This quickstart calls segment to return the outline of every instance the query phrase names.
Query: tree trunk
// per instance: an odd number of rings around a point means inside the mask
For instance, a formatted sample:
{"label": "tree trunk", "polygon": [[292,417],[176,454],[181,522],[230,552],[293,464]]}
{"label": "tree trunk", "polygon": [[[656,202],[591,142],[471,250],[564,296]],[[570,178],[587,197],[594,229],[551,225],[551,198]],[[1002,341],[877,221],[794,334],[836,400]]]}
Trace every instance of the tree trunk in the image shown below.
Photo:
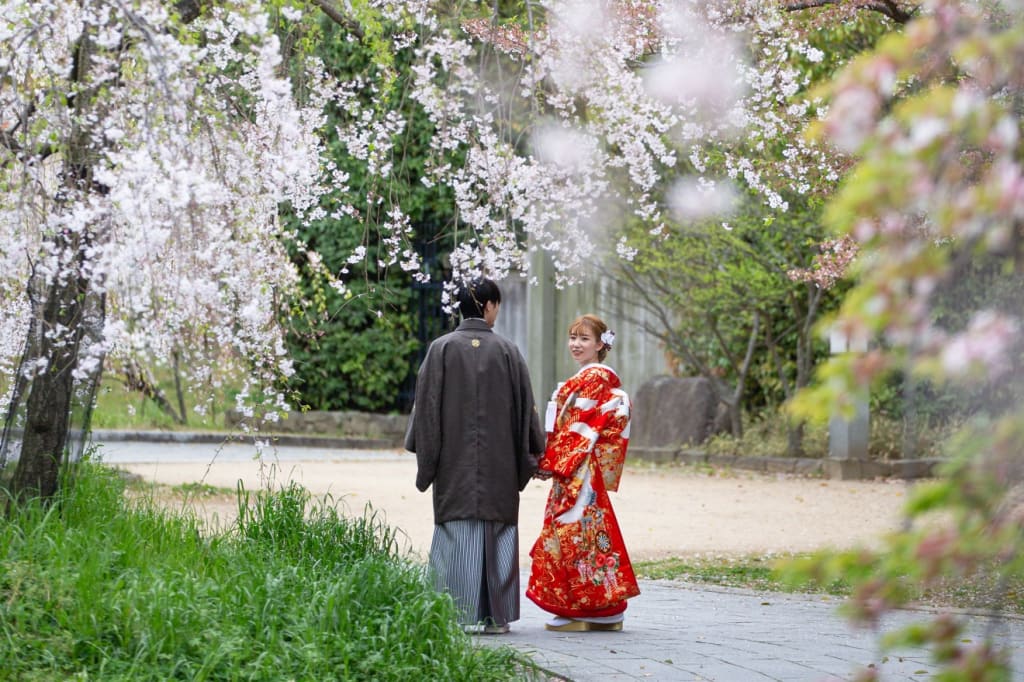
{"label": "tree trunk", "polygon": [[[796,375],[792,390],[787,391],[787,400],[800,391],[809,383],[813,361],[813,343],[810,324],[813,313],[802,316],[806,322],[798,327],[796,349]],[[801,422],[795,422],[790,419],[788,423],[787,434],[787,455],[791,457],[798,457],[804,455],[804,444],[805,424]],[[804,311],[796,311],[800,314]]]}
{"label": "tree trunk", "polygon": [[17,502],[33,497],[50,498],[57,492],[61,467],[65,460],[70,418],[73,404],[74,380],[73,371],[77,362],[83,327],[81,323],[81,303],[84,299],[85,281],[77,277],[70,277],[63,281],[59,278],[50,286],[42,312],[42,326],[44,330],[69,330],[65,335],[41,334],[38,357],[25,358],[31,362],[46,360],[46,367],[33,377],[26,404],[24,429],[20,455],[14,474],[11,493]]}
{"label": "tree trunk", "polygon": [[787,455],[791,457],[799,457],[804,455],[804,450],[803,445],[805,426],[804,422],[799,422],[789,421],[787,429]]}
{"label": "tree trunk", "polygon": [[179,423],[183,425],[187,425],[187,413],[183,389],[181,381],[180,364],[180,354],[176,349],[173,354],[173,370],[174,374],[175,390],[179,411],[181,418]]}
{"label": "tree trunk", "polygon": [[902,410],[901,459],[915,459],[918,455],[918,446],[919,416],[917,407],[916,392],[916,379],[908,372],[904,379],[902,402]]}
{"label": "tree trunk", "polygon": [[741,439],[743,434],[742,413],[741,404],[738,402],[727,404],[731,435],[737,439]]}
{"label": "tree trunk", "polygon": [[742,438],[743,432],[742,418],[743,396],[746,382],[754,356],[754,352],[760,335],[761,314],[758,310],[753,313],[752,326],[748,339],[745,353],[738,365],[734,363],[734,370],[737,376],[735,386],[728,404],[732,435],[738,439]]}
{"label": "tree trunk", "polygon": [[[24,429],[20,455],[11,486],[12,498],[17,502],[37,496],[47,500],[57,492],[62,464],[66,461],[70,422],[75,400],[75,375],[81,342],[91,321],[86,319],[89,282],[84,267],[86,251],[94,237],[93,231],[59,228],[52,237],[58,261],[55,272],[45,275],[34,273],[28,284],[30,297],[40,289],[45,297],[40,303],[41,320],[38,343],[28,343],[20,366],[29,370],[31,385],[25,406]],[[76,123],[69,134],[62,162],[61,184],[54,198],[57,212],[76,201],[78,197],[101,189],[93,183],[91,163],[93,153],[91,131]],[[73,48],[70,79],[73,84],[86,85],[93,43],[88,32],[83,32]],[[88,121],[95,90],[82,89],[69,98],[69,112],[79,121]],[[34,277],[49,277],[46,285],[38,285]],[[20,406],[11,404],[11,414]],[[102,308],[98,324],[102,327]]]}
{"label": "tree trunk", "polygon": [[[796,375],[792,389],[788,390],[788,385],[783,376],[783,384],[786,389],[787,400],[810,384],[814,365],[813,328],[824,293],[823,289],[811,283],[805,283],[806,307],[801,306],[799,299],[795,295],[791,299],[791,308],[794,319],[798,320],[796,350]],[[805,423],[799,423],[790,423],[787,430],[787,454],[793,457],[804,456],[804,447]],[[780,363],[779,368],[780,377],[784,374]]]}

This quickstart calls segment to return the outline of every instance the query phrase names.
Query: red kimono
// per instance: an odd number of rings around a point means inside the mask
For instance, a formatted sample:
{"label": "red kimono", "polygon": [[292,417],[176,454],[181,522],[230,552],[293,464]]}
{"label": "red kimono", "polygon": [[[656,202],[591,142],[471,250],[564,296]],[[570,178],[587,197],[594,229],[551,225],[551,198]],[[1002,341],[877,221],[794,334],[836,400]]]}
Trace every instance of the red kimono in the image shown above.
{"label": "red kimono", "polygon": [[553,398],[556,417],[539,468],[553,472],[552,487],[548,497],[542,531],[531,551],[532,570],[526,595],[541,608],[559,616],[574,618],[613,616],[626,610],[626,599],[639,594],[639,588],[607,492],[618,490],[629,437],[630,401],[614,371],[604,365],[592,364],[585,367],[558,388]]}

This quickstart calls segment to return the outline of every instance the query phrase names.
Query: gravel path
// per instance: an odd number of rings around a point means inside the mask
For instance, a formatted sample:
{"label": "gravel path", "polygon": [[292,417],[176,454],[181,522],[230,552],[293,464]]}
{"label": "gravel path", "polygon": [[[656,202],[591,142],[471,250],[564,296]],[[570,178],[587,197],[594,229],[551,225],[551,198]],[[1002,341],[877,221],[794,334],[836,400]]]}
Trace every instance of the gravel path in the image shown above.
{"label": "gravel path", "polygon": [[[672,556],[766,554],[810,550],[826,546],[846,547],[869,542],[900,525],[900,512],[909,488],[904,482],[838,481],[736,472],[703,472],[684,467],[627,466],[619,491],[611,495],[629,551],[635,560]],[[154,482],[173,485],[202,481],[213,486],[234,489],[239,479],[251,490],[271,480],[279,484],[293,479],[317,495],[330,494],[356,514],[369,505],[408,535],[409,549],[423,557],[429,547],[433,527],[431,495],[415,490],[415,457],[403,451],[332,450],[319,448],[281,448],[256,460],[252,446],[167,443],[116,442],[102,447],[103,460]],[[522,557],[539,532],[549,482],[533,481],[523,493],[520,514]],[[201,502],[222,523],[232,521],[235,510],[231,495]]]}

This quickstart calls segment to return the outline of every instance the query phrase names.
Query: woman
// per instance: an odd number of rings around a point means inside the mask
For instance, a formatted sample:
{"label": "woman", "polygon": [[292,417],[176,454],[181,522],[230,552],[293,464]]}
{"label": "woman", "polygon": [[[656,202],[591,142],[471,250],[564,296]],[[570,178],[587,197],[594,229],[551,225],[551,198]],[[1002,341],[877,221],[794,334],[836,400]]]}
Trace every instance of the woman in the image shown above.
{"label": "woman", "polygon": [[616,373],[602,363],[614,341],[614,334],[599,317],[585,314],[570,325],[568,347],[580,370],[557,388],[547,409],[547,445],[536,475],[540,479],[553,479],[541,534],[531,551],[532,569],[526,596],[555,617],[545,627],[557,631],[621,630],[627,599],[640,593],[607,491],[618,489],[628,443],[630,402]]}

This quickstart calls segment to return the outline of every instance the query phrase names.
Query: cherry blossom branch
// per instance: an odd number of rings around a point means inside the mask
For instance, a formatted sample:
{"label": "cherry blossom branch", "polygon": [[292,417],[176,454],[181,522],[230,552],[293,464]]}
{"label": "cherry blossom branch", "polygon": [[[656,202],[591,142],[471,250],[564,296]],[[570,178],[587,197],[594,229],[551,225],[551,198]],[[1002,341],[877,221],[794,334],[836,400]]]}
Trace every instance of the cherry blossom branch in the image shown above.
{"label": "cherry blossom branch", "polygon": [[17,141],[13,133],[20,127],[20,121],[9,128],[4,128],[0,123],[0,146],[2,146],[12,153],[12,157],[6,160],[0,165],[7,166],[15,160],[25,160],[26,157],[30,156],[38,160],[44,160],[50,157],[55,151],[51,145],[45,145],[38,147],[35,151],[29,152],[22,147]]}
{"label": "cherry blossom branch", "polygon": [[861,0],[850,3],[846,0],[805,0],[800,2],[785,2],[781,5],[784,11],[793,12],[832,5],[852,5],[854,10],[865,10],[878,12],[898,23],[903,24],[907,23],[915,17],[921,7],[914,5],[912,9],[906,10],[902,9],[898,3],[887,0],[867,1]]}

